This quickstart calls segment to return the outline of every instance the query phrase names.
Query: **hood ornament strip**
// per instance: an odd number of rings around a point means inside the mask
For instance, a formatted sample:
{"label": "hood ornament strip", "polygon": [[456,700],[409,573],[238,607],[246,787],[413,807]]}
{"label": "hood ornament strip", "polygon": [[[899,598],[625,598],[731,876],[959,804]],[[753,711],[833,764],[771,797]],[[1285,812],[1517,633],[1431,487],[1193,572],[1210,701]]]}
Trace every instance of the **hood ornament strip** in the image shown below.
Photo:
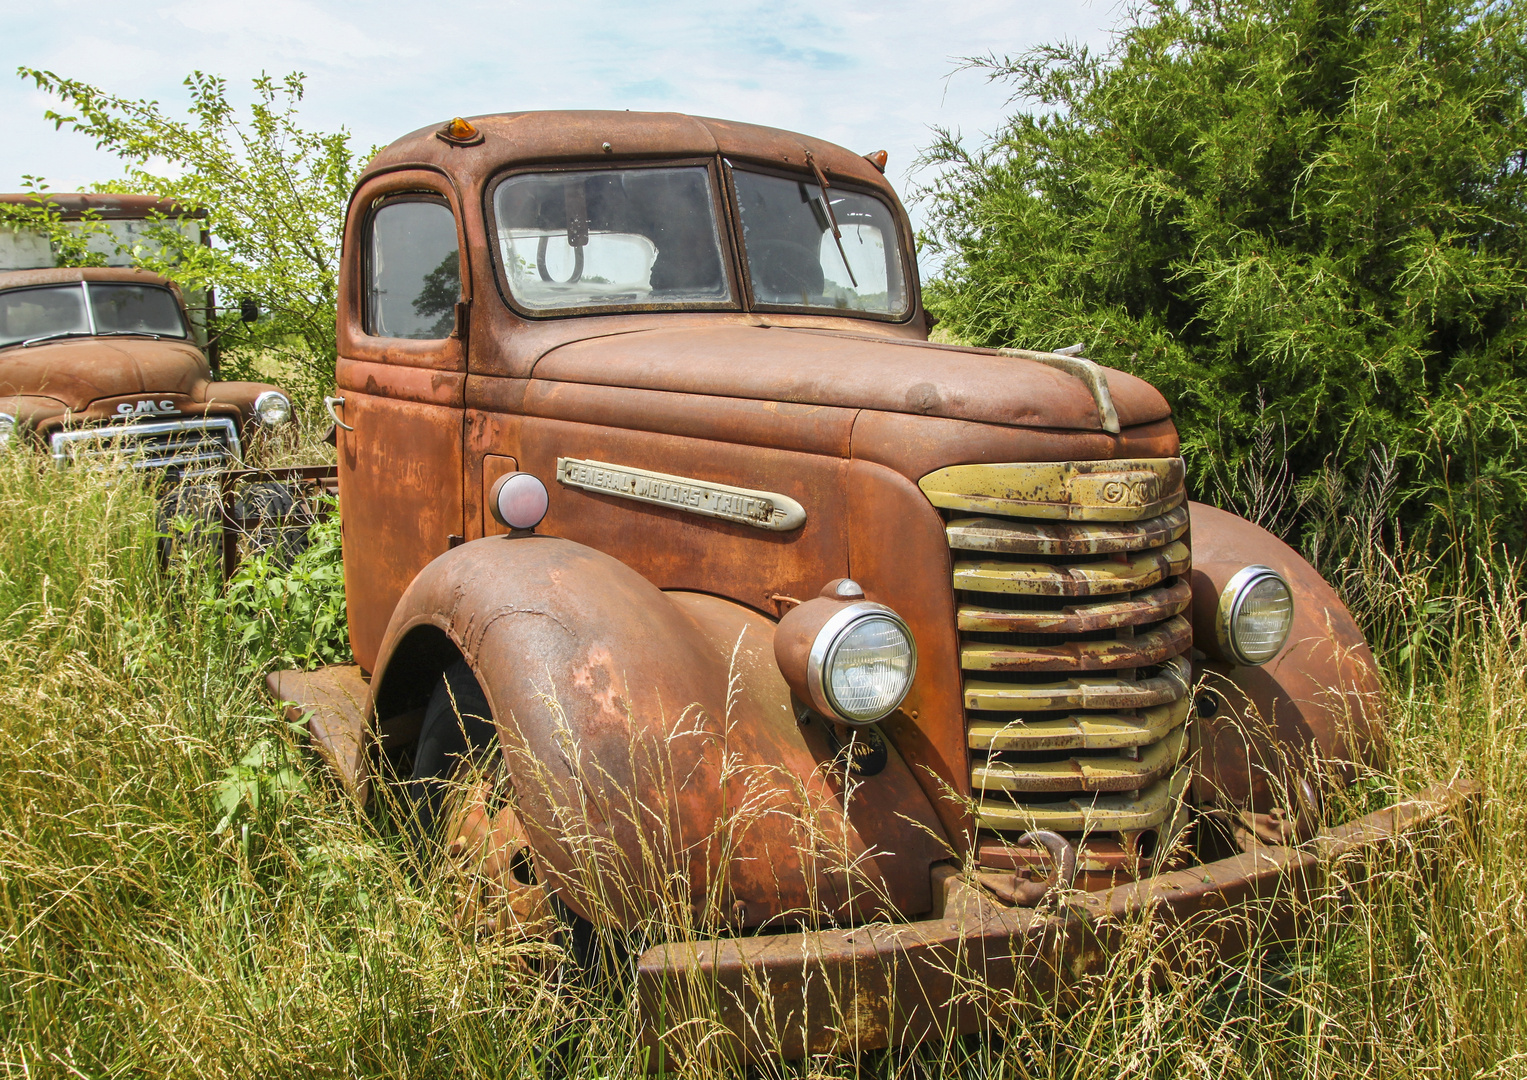
{"label": "hood ornament strip", "polygon": [[772,531],[790,531],[804,524],[807,513],[798,502],[782,494],[748,489],[596,461],[559,457],[557,461],[557,480],[567,486],[743,524]]}
{"label": "hood ornament strip", "polygon": [[1111,434],[1120,434],[1120,424],[1108,385],[1104,368],[1092,361],[1079,356],[1058,352],[1040,352],[1025,350],[1004,348],[997,350],[999,354],[1041,363],[1065,372],[1081,380],[1089,389],[1095,401],[1103,430]]}

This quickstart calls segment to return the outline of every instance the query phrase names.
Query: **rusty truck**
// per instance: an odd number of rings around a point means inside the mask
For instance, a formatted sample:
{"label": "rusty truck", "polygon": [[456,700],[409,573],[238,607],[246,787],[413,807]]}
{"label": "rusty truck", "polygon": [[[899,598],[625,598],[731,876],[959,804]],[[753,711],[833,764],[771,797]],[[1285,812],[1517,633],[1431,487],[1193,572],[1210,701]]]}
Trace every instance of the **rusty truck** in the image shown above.
{"label": "rusty truck", "polygon": [[930,342],[908,215],[884,175],[885,157],[742,122],[634,112],[525,112],[460,118],[398,138],[367,165],[348,206],[338,307],[337,438],[345,584],[354,665],[272,674],[268,683],[353,795],[364,802],[386,785],[478,891],[463,911],[498,928],[577,924],[597,934],[649,928],[630,964],[651,1047],[699,1019],[737,1054],[798,1056],[975,1031],[992,994],[1045,993],[1106,965],[1114,928],[1144,912],[1179,926],[1209,912],[1202,940],[1226,955],[1288,925],[1323,860],[1444,814],[1459,792],[1427,792],[1345,824],[1327,821],[1328,798],[1371,763],[1384,727],[1380,678],[1365,638],[1332,588],[1285,541],[1228,512],[1190,501],[1169,403],[1144,380],[1066,352],[978,348]]}
{"label": "rusty truck", "polygon": [[[212,299],[207,293],[188,298],[179,286],[163,276],[129,266],[132,245],[151,244],[155,228],[174,228],[202,238],[201,216],[171,201],[137,194],[0,194],[0,205],[50,208],[66,226],[87,224],[101,231],[83,236],[108,266],[58,267],[44,232],[19,226],[0,227],[0,444],[35,444],[61,464],[120,461],[182,480],[205,476],[240,461],[243,441],[255,429],[277,430],[294,421],[292,401],[279,387],[266,383],[218,380],[215,344],[207,335]],[[245,319],[258,317],[258,308],[251,303],[241,305]]]}

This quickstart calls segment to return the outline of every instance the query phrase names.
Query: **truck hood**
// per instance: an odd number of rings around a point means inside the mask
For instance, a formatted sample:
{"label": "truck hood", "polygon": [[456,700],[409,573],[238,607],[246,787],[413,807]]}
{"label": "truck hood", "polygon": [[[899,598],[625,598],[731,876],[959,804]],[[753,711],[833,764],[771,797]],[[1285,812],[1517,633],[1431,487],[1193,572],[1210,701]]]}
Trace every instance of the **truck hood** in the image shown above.
{"label": "truck hood", "polygon": [[[553,348],[536,362],[533,379],[915,414],[993,424],[1084,431],[1102,431],[1097,402],[1079,378],[1047,365],[986,350],[819,329],[726,325],[645,330],[581,340]],[[1169,405],[1153,386],[1129,374],[1107,369],[1106,377],[1122,427],[1157,422],[1171,415]]]}
{"label": "truck hood", "polygon": [[18,346],[0,351],[0,396],[31,395],[56,399],[71,411],[82,411],[98,399],[136,395],[177,395],[201,400],[211,374],[204,356],[190,343],[146,338],[123,337],[70,339],[23,348]]}

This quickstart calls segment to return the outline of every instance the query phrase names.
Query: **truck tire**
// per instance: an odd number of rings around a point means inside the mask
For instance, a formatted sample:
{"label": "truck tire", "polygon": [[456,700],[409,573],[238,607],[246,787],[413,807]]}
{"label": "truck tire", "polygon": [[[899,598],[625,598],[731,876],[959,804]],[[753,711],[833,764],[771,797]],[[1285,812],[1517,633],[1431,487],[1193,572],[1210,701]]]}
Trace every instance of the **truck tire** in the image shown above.
{"label": "truck tire", "polygon": [[481,759],[498,744],[489,704],[466,660],[458,660],[438,678],[423,718],[415,749],[410,779],[405,788],[409,817],[409,827],[414,850],[422,865],[428,864],[432,851],[439,846],[438,823],[452,781],[461,767]]}
{"label": "truck tire", "polygon": [[[481,766],[498,745],[497,733],[487,700],[466,660],[458,660],[443,672],[436,683],[422,721],[409,782],[406,787],[410,837],[420,868],[431,866],[447,838],[440,834],[452,783],[460,778],[465,767]],[[555,935],[571,960],[571,976],[583,987],[628,985],[632,975],[632,953],[623,935],[600,931],[552,895],[549,904],[561,929]]]}
{"label": "truck tire", "polygon": [[208,539],[219,517],[219,492],[213,484],[189,482],[175,482],[163,488],[158,497],[156,520],[161,566],[167,566],[171,554],[180,546],[196,547]]}

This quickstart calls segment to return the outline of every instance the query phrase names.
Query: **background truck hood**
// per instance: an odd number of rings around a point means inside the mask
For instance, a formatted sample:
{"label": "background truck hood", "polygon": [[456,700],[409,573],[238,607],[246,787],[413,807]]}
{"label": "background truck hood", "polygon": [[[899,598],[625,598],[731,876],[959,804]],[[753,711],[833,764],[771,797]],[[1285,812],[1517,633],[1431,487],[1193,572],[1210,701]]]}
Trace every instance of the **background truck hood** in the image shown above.
{"label": "background truck hood", "polygon": [[161,394],[180,395],[200,400],[211,375],[205,357],[190,343],[146,338],[70,338],[56,342],[0,350],[0,396],[35,395],[57,399],[69,410],[80,411],[101,398]]}
{"label": "background truck hood", "polygon": [[[1095,400],[1082,381],[1053,367],[984,350],[826,330],[728,325],[645,330],[581,340],[553,348],[535,364],[533,379],[905,413],[995,424],[1098,432],[1102,427]],[[1153,386],[1134,376],[1110,369],[1106,375],[1122,427],[1157,422],[1171,415],[1169,405]]]}

